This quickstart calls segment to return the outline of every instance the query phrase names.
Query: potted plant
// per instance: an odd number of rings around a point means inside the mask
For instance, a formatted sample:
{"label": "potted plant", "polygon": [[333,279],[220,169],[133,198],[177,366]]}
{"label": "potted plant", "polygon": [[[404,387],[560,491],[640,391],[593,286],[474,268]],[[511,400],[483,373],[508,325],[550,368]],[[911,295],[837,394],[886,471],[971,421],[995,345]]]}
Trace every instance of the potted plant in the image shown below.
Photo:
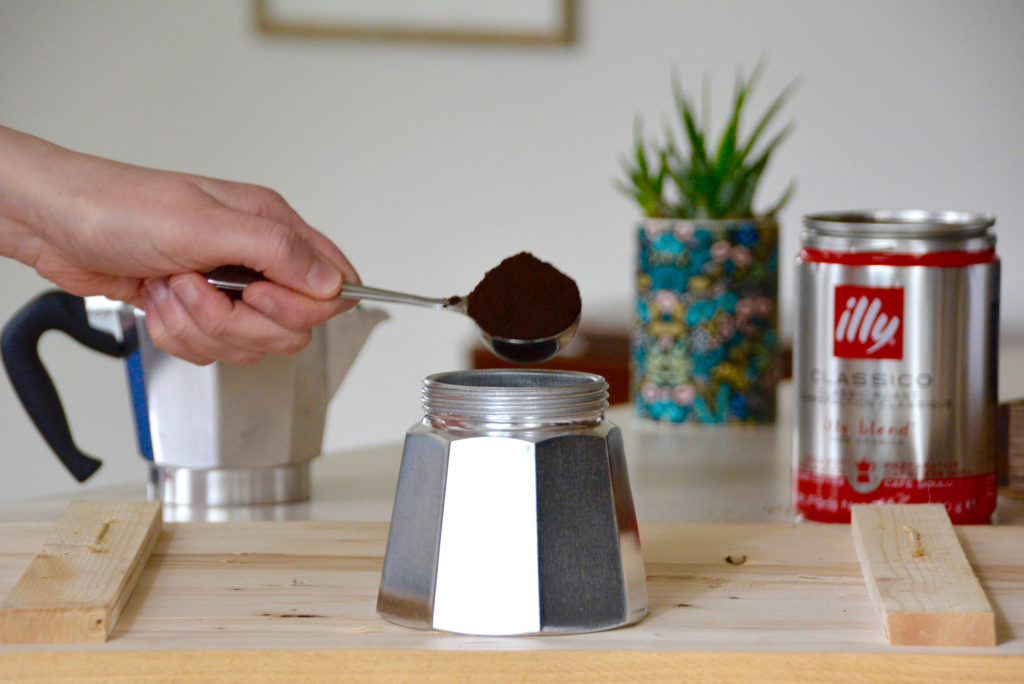
{"label": "potted plant", "polygon": [[778,270],[778,226],[775,216],[791,197],[794,183],[764,212],[753,210],[756,191],[774,151],[792,130],[791,122],[767,139],[768,129],[796,87],[795,81],[778,95],[745,135],[742,124],[745,107],[764,70],[760,62],[747,79],[737,73],[731,111],[715,147],[707,130],[709,106],[700,118],[676,75],[671,84],[685,147],[678,144],[669,126],[662,141],[646,141],[638,118],[633,154],[622,161],[626,179],[616,186],[636,201],[644,217],[638,225],[636,271],[637,295],[632,342],[631,395],[639,416],[660,421],[709,423],[764,422],[774,421],[779,362],[777,332]]}

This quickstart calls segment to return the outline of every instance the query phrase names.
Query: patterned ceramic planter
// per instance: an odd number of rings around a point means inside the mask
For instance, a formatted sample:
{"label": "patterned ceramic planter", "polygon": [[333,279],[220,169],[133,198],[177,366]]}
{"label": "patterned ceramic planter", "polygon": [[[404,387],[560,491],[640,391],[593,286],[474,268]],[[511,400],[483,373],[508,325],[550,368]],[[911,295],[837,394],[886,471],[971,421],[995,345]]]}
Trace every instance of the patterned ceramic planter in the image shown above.
{"label": "patterned ceramic planter", "polygon": [[632,399],[640,417],[668,422],[713,424],[743,422],[769,422],[775,419],[775,394],[779,369],[777,326],[778,258],[778,224],[767,219],[705,220],[646,219],[638,226],[636,269],[637,294],[632,343]]}

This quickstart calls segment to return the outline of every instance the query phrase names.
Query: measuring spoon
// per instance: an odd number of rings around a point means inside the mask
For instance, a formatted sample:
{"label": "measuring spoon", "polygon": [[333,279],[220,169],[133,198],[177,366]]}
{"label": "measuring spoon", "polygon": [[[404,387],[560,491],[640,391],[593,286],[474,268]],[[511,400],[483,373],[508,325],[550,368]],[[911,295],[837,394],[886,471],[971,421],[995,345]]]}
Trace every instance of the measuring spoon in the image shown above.
{"label": "measuring spoon", "polygon": [[[513,339],[493,336],[477,325],[478,332],[484,344],[499,357],[512,362],[523,363],[538,363],[552,358],[568,345],[575,336],[580,319],[578,314],[574,321],[565,329],[557,334],[537,339]],[[468,315],[468,296],[453,296],[445,298],[432,298],[357,284],[344,283],[338,297],[410,305],[437,310],[444,310]],[[238,295],[250,284],[266,278],[259,272],[242,266],[223,266],[204,274],[208,282],[221,290]]]}

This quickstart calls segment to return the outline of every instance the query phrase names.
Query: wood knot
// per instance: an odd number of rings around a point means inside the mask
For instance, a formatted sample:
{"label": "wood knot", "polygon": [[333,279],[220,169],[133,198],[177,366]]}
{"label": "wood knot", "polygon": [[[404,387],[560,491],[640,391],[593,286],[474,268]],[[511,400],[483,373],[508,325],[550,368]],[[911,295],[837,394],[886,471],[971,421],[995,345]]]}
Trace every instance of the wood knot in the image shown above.
{"label": "wood knot", "polygon": [[908,525],[903,525],[902,528],[910,537],[912,545],[911,554],[914,557],[924,557],[926,554],[921,542],[921,536],[919,532]]}
{"label": "wood knot", "polygon": [[93,553],[105,553],[108,548],[101,543],[108,532],[112,523],[117,522],[117,518],[109,518],[103,522],[93,542],[86,544],[86,548]]}

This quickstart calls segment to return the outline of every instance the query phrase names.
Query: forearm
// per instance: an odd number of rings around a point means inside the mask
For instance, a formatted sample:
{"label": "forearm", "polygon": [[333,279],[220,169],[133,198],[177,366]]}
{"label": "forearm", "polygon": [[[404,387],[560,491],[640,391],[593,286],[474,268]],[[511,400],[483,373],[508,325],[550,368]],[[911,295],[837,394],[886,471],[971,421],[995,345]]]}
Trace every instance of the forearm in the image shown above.
{"label": "forearm", "polygon": [[37,262],[44,237],[53,231],[58,216],[66,213],[67,193],[59,187],[60,165],[68,163],[75,153],[33,136],[0,126],[0,254],[11,257],[31,266]]}
{"label": "forearm", "polygon": [[[309,340],[309,329],[354,304],[335,297],[344,279],[358,283],[358,277],[347,258],[331,241],[308,225],[276,192],[258,186],[135,166],[67,150],[30,135],[0,126],[0,255],[12,257],[34,268],[37,273],[74,295],[102,295],[144,308],[151,335],[159,347],[198,363],[219,359],[251,363],[266,351],[295,351]],[[237,263],[262,271],[268,280],[250,285],[241,302],[234,302],[208,284],[200,274],[217,266]]]}

